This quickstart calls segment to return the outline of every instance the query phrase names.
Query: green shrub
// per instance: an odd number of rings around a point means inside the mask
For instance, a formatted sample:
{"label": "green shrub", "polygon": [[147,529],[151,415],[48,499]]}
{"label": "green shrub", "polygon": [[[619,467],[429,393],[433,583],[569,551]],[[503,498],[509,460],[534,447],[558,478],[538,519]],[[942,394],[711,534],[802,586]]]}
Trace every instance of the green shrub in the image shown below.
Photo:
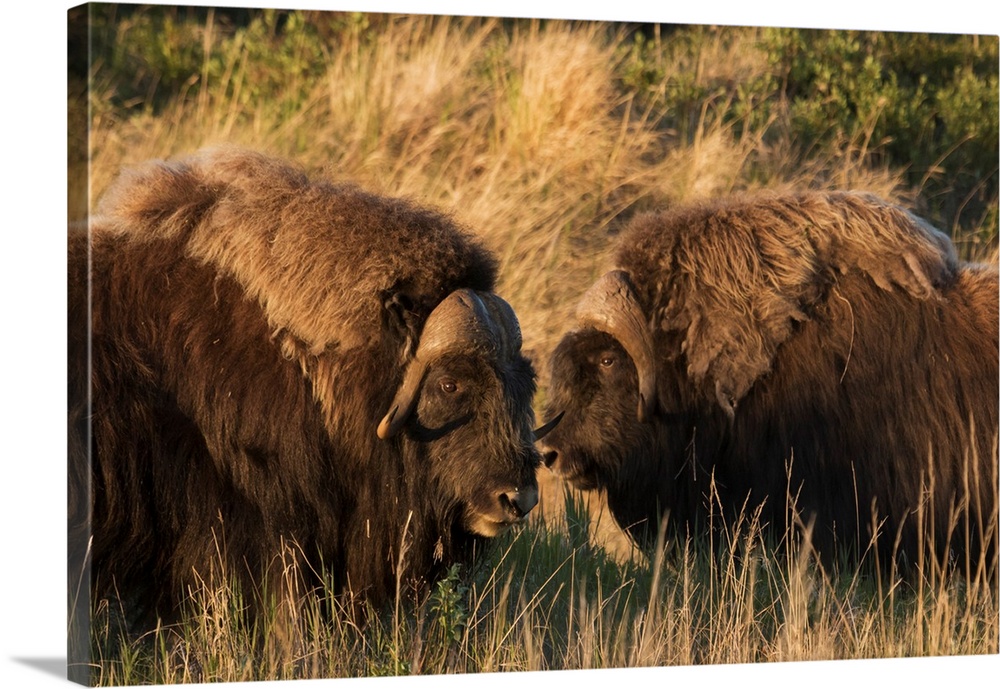
{"label": "green shrub", "polygon": [[[997,235],[998,135],[998,37],[851,31],[693,26],[664,28],[657,41],[639,32],[621,46],[620,89],[662,112],[661,128],[677,136],[677,146],[690,145],[704,128],[727,122],[735,139],[754,131],[773,144],[790,137],[800,163],[815,159],[834,159],[848,149],[859,151],[869,165],[899,169],[923,205],[917,209],[944,230],[982,244],[995,243]],[[755,55],[760,67],[739,69],[740,62],[752,64]],[[720,55],[733,61],[729,69],[717,62]]]}
{"label": "green shrub", "polygon": [[781,81],[794,132],[804,146],[834,145],[839,141],[863,141],[878,162],[902,169],[926,206],[924,213],[945,230],[974,227],[986,241],[996,237],[997,184],[998,112],[997,37],[870,32],[775,29],[765,31],[760,45],[771,57],[776,78]]}

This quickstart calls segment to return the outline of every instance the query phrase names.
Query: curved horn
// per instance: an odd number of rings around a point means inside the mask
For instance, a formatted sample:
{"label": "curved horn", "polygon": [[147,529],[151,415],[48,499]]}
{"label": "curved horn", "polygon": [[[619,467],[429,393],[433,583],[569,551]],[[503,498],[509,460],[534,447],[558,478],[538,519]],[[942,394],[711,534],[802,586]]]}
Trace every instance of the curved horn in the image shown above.
{"label": "curved horn", "polygon": [[412,412],[416,402],[418,391],[429,363],[445,352],[480,352],[502,359],[510,358],[521,349],[521,335],[519,325],[513,310],[503,299],[492,293],[478,293],[470,289],[464,288],[450,294],[435,307],[425,322],[413,360],[407,366],[402,383],[377,429],[379,439],[387,439],[396,435]]}
{"label": "curved horn", "polygon": [[499,346],[495,353],[503,360],[508,360],[520,352],[522,344],[522,337],[519,322],[511,306],[504,300],[494,293],[471,293],[475,296],[478,296],[489,315],[490,328],[494,338]]}
{"label": "curved horn", "polygon": [[623,347],[631,358],[637,370],[639,386],[638,420],[643,423],[651,419],[655,393],[655,375],[651,338],[647,329],[645,317],[637,300],[627,272],[619,270],[614,270],[605,274],[583,295],[576,309],[576,316],[582,324],[591,326],[614,337]]}
{"label": "curved horn", "polygon": [[542,439],[558,425],[566,411],[562,411],[549,421],[544,424],[533,432],[533,440],[536,442]]}

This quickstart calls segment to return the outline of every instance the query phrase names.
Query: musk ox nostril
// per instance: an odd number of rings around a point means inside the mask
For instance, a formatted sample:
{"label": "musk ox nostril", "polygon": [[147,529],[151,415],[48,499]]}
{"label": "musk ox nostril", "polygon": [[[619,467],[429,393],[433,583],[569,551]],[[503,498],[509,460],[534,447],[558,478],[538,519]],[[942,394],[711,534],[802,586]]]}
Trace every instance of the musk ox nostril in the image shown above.
{"label": "musk ox nostril", "polygon": [[557,462],[559,454],[557,450],[547,450],[542,453],[542,461],[547,468],[550,468]]}
{"label": "musk ox nostril", "polygon": [[534,486],[527,487],[518,489],[504,493],[500,496],[501,502],[510,507],[519,519],[531,511],[536,505],[538,501],[538,489]]}

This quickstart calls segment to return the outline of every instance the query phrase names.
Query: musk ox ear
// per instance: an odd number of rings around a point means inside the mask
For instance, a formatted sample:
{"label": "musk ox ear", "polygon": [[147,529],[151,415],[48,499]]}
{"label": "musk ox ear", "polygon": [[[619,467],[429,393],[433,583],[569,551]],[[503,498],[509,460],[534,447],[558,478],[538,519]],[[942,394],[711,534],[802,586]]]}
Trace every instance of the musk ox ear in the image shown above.
{"label": "musk ox ear", "polygon": [[387,327],[397,334],[404,343],[403,351],[405,357],[409,358],[413,355],[419,335],[422,319],[413,299],[403,289],[393,289],[383,299],[383,304],[386,314]]}

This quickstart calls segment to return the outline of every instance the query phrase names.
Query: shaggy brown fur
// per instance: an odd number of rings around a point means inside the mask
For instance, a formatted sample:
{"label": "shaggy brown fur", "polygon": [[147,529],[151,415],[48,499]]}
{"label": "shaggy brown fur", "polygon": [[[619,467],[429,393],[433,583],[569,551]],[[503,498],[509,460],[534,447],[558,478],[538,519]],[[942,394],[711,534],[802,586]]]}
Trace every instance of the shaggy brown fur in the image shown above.
{"label": "shaggy brown fur", "polygon": [[[920,538],[916,510],[923,506],[940,554],[977,558],[984,532],[995,554],[997,508],[998,346],[998,281],[996,268],[958,263],[949,239],[909,213],[866,195],[846,192],[742,197],[637,217],[621,237],[615,266],[626,272],[653,351],[656,400],[652,423],[636,420],[637,370],[617,339],[588,325],[566,334],[552,357],[548,415],[565,410],[561,425],[546,438],[545,463],[583,488],[607,488],[609,505],[618,522],[639,538],[648,539],[665,513],[677,525],[695,526],[706,521],[711,480],[725,518],[764,502],[764,520],[781,528],[787,523],[786,494],[793,496],[805,520],[816,519],[814,542],[829,555],[834,544],[865,551],[872,531],[872,509],[882,518],[880,546],[889,553],[900,535],[900,551],[914,558]],[[967,498],[962,520],[950,537],[949,510]]]}
{"label": "shaggy brown fur", "polygon": [[[453,352],[429,363],[414,411],[398,435],[382,440],[375,433],[417,349],[423,323],[442,299],[462,287],[489,293],[495,284],[494,259],[451,219],[403,200],[375,196],[352,186],[313,182],[288,164],[242,150],[219,149],[172,162],[153,162],[124,173],[102,201],[89,233],[71,232],[69,244],[70,328],[71,543],[83,544],[92,530],[93,590],[98,597],[117,592],[135,619],[172,614],[187,589],[224,568],[252,593],[289,543],[310,568],[329,567],[336,586],[380,603],[394,596],[397,580],[418,586],[450,562],[467,556],[484,522],[497,529],[521,516],[506,497],[518,489],[535,490],[531,402],[534,372],[518,351],[503,361],[482,352]],[[78,572],[84,552],[75,550],[70,563]],[[86,469],[88,437],[92,468]]]}

